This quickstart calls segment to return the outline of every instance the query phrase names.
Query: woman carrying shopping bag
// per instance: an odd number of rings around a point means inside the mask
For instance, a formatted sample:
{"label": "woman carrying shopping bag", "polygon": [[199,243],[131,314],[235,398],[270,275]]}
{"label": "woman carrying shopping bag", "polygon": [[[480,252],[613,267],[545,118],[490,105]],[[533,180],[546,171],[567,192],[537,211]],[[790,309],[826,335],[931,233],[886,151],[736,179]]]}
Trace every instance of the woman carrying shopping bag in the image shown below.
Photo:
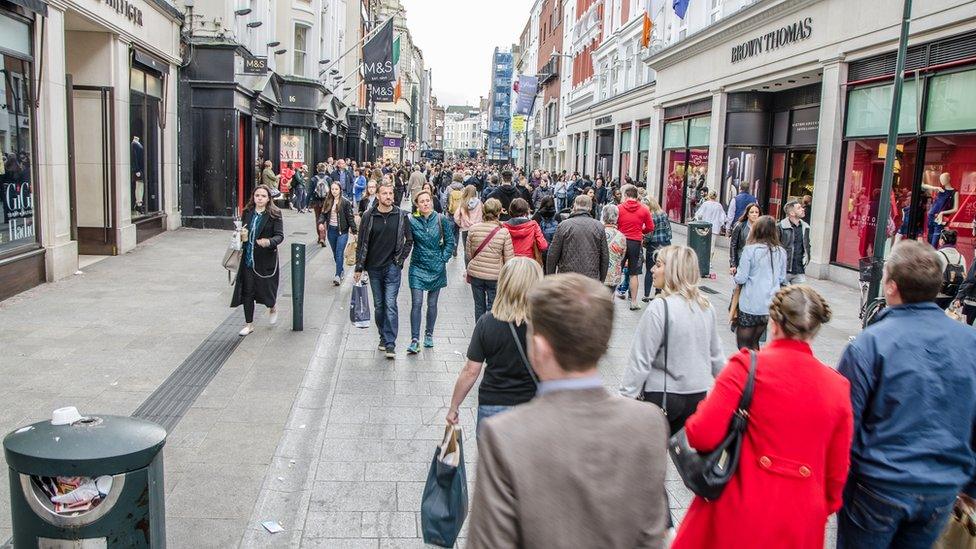
{"label": "woman carrying shopping bag", "polygon": [[284,239],[282,216],[281,211],[271,200],[271,189],[265,185],[260,185],[255,188],[250,201],[243,212],[241,236],[243,243],[241,264],[235,281],[231,307],[235,308],[243,304],[246,324],[238,334],[245,337],[254,331],[253,322],[255,303],[259,303],[269,308],[269,324],[275,325],[278,319],[276,307],[276,303],[279,281],[279,269],[277,249]]}
{"label": "woman carrying shopping bag", "polygon": [[433,195],[428,190],[422,190],[414,198],[416,214],[410,216],[411,229],[413,236],[413,248],[409,270],[409,284],[411,291],[411,342],[407,349],[408,354],[416,354],[420,352],[420,344],[419,340],[424,296],[426,292],[427,310],[423,344],[427,348],[434,347],[433,332],[437,316],[437,304],[440,290],[447,286],[447,277],[446,264],[450,258],[454,247],[454,237],[449,223],[444,216],[434,211]]}
{"label": "woman carrying shopping bag", "polygon": [[344,272],[344,254],[350,231],[354,236],[357,232],[357,228],[352,203],[343,196],[338,182],[332,182],[330,186],[330,192],[323,202],[322,212],[319,217],[320,233],[322,226],[326,227],[327,240],[332,250],[336,268],[333,280],[334,286],[339,286]]}

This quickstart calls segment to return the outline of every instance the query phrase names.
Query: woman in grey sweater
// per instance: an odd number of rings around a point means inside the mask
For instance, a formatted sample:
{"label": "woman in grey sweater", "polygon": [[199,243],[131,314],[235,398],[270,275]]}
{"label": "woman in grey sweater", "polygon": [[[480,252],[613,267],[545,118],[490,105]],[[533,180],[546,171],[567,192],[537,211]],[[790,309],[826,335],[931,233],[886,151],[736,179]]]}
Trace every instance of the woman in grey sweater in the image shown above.
{"label": "woman in grey sweater", "polygon": [[629,365],[623,375],[620,393],[628,397],[640,397],[663,408],[665,390],[667,394],[666,414],[673,434],[679,430],[712,386],[714,378],[724,366],[726,359],[718,337],[715,310],[699,290],[700,271],[696,254],[687,246],[673,245],[660,249],[651,272],[654,286],[662,290],[661,297],[653,300],[642,315],[633,340]]}

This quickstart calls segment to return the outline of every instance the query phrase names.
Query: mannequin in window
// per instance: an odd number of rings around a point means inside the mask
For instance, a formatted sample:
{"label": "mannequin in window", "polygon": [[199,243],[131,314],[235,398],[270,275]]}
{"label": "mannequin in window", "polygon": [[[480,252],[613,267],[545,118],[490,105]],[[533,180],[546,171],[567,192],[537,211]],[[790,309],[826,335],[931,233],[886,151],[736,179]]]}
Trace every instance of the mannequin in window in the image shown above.
{"label": "mannequin in window", "polygon": [[145,195],[145,189],[143,173],[144,167],[144,147],[138,136],[133,136],[130,146],[130,168],[132,173],[131,184],[133,211],[143,213],[143,203]]}
{"label": "mannequin in window", "polygon": [[938,185],[933,185],[922,183],[923,190],[933,192],[932,202],[928,212],[928,242],[934,247],[938,247],[939,237],[942,231],[947,224],[950,217],[959,210],[959,197],[957,191],[953,188],[949,172],[944,172],[939,176]]}

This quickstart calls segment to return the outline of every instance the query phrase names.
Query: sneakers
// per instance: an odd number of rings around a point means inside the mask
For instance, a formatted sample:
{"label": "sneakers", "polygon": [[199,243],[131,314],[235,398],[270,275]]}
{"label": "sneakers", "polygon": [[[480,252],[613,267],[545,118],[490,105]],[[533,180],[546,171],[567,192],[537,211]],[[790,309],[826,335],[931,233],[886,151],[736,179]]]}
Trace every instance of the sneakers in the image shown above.
{"label": "sneakers", "polygon": [[424,339],[424,347],[429,348],[433,348],[434,344],[433,339],[431,335],[426,335]]}
{"label": "sneakers", "polygon": [[273,309],[269,311],[269,324],[273,326],[277,324],[278,320],[278,313],[276,309]]}
{"label": "sneakers", "polygon": [[650,302],[653,298],[650,296],[644,296],[642,299],[643,302],[646,303]]}
{"label": "sneakers", "polygon": [[341,277],[338,275],[336,275],[333,279],[333,285],[336,286],[340,286],[341,282]]}
{"label": "sneakers", "polygon": [[626,299],[628,293],[624,292],[617,291],[616,293],[616,297],[619,299]]}
{"label": "sneakers", "polygon": [[383,340],[381,339],[380,338],[377,349],[380,351],[384,351],[386,350],[386,346]]}
{"label": "sneakers", "polygon": [[239,331],[239,336],[244,337],[250,334],[254,331],[253,327],[247,324],[244,328]]}
{"label": "sneakers", "polygon": [[396,355],[395,353],[395,349],[392,347],[386,347],[385,350],[384,354],[385,358],[390,359],[395,359]]}
{"label": "sneakers", "polygon": [[420,352],[419,342],[415,339],[413,339],[410,344],[407,348],[407,353],[410,354],[416,354]]}
{"label": "sneakers", "polygon": [[631,303],[629,308],[630,308],[631,311],[634,311],[641,310],[642,306],[638,303]]}

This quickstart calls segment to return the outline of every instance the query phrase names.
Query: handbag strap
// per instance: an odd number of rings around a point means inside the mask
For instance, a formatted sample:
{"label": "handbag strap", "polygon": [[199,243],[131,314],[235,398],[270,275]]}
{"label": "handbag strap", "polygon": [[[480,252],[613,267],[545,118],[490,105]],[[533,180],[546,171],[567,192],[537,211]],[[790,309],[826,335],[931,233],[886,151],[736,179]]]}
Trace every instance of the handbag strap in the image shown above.
{"label": "handbag strap", "polygon": [[750,365],[749,372],[738,407],[736,412],[744,417],[748,417],[748,411],[750,407],[754,392],[756,371],[757,371],[757,354],[754,350],[750,350]]}
{"label": "handbag strap", "polygon": [[525,353],[521,342],[518,336],[515,326],[513,322],[509,322],[508,324],[522,361],[529,374],[536,386],[539,386],[539,381],[529,362]]}
{"label": "handbag strap", "polygon": [[472,255],[471,259],[473,260],[490,242],[497,232],[501,230],[501,225],[499,225],[489,232],[489,233],[480,245],[476,249]]}

